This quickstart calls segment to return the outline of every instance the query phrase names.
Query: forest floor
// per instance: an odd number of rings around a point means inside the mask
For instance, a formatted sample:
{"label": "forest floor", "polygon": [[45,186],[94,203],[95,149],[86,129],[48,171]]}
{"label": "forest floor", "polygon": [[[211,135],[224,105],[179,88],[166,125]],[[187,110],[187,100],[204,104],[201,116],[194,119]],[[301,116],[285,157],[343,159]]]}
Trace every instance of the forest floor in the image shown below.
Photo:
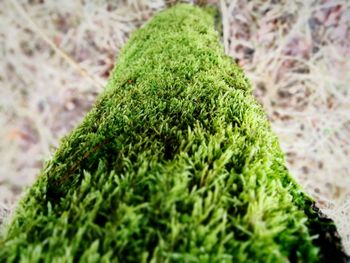
{"label": "forest floor", "polygon": [[[256,98],[262,104],[286,154],[288,168],[309,194],[313,196],[324,212],[336,221],[346,249],[350,253],[350,59],[350,2],[346,0],[317,0],[313,1],[275,0],[244,0],[210,1],[219,5],[222,15],[224,50],[243,68],[254,85]],[[141,26],[156,13],[175,1],[153,0],[93,1],[3,0],[0,12],[0,163],[0,224],[9,217],[24,190],[33,183],[44,161],[50,158],[60,139],[79,123],[105,85],[120,49],[134,30]]]}

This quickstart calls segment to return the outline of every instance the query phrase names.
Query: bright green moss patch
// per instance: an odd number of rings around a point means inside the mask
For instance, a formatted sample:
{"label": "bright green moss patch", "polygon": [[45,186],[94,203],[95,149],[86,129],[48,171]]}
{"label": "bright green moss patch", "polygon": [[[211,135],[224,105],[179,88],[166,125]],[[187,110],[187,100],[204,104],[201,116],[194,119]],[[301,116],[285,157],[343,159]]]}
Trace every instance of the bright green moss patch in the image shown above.
{"label": "bright green moss patch", "polygon": [[345,259],[333,222],[320,216],[314,208],[313,202],[292,179],[284,165],[284,156],[263,112],[252,96],[250,85],[242,72],[224,53],[214,29],[214,18],[201,9],[185,5],[179,5],[160,14],[133,35],[124,49],[111,76],[108,86],[82,124],[66,137],[52,159],[43,170],[37,182],[22,201],[1,245],[0,261],[47,262],[175,262],[299,262],[341,261]]}

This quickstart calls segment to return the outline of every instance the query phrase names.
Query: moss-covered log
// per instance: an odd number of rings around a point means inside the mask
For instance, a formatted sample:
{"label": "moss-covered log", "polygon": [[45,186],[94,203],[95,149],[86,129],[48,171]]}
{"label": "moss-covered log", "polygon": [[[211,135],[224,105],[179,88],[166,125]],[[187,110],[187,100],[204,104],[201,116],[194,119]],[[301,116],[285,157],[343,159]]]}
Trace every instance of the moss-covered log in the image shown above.
{"label": "moss-covered log", "polygon": [[0,244],[0,262],[23,262],[150,262],[341,262],[346,260],[333,221],[323,217],[315,208],[313,201],[290,176],[284,164],[284,156],[262,109],[253,98],[250,85],[243,73],[224,53],[214,29],[214,17],[203,10],[187,5],[178,5],[160,14],[132,36],[119,58],[105,90],[79,127],[64,139],[51,161],[47,163],[35,185],[30,189],[20,205]]}

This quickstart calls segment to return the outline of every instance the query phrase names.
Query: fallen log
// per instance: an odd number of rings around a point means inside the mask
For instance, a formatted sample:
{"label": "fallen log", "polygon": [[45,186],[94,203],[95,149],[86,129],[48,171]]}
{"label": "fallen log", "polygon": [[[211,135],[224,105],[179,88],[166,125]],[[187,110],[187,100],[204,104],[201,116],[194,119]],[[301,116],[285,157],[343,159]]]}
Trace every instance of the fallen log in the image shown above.
{"label": "fallen log", "polygon": [[57,151],[41,172],[37,181],[22,200],[0,244],[0,262],[18,262],[150,262],[346,262],[347,258],[344,252],[333,221],[327,218],[316,208],[314,200],[304,192],[285,167],[284,155],[261,106],[254,99],[251,86],[241,69],[225,54],[214,29],[214,18],[210,12],[188,5],[178,5],[159,14],[133,35],[123,50],[113,71],[107,86],[81,124],[63,139]]}

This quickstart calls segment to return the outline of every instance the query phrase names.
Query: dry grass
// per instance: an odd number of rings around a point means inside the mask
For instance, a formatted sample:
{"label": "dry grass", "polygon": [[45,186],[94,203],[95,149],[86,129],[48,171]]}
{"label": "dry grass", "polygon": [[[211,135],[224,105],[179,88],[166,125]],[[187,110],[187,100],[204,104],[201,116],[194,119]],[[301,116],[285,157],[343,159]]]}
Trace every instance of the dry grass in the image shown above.
{"label": "dry grass", "polygon": [[[223,13],[224,39],[225,50],[243,67],[256,88],[256,96],[263,105],[287,155],[289,169],[311,195],[315,197],[325,213],[331,216],[337,223],[346,247],[350,253],[350,172],[348,164],[350,149],[350,64],[350,3],[346,1],[281,1],[245,0],[225,1],[217,1]],[[89,109],[105,83],[119,51],[131,32],[148,20],[153,14],[166,6],[165,0],[85,1],[33,1],[4,0],[0,13],[0,42],[2,59],[0,65],[0,124],[2,128],[0,134],[0,218],[7,218],[8,211],[12,210],[24,188],[33,182],[44,160],[49,158],[61,137],[77,124]]]}

